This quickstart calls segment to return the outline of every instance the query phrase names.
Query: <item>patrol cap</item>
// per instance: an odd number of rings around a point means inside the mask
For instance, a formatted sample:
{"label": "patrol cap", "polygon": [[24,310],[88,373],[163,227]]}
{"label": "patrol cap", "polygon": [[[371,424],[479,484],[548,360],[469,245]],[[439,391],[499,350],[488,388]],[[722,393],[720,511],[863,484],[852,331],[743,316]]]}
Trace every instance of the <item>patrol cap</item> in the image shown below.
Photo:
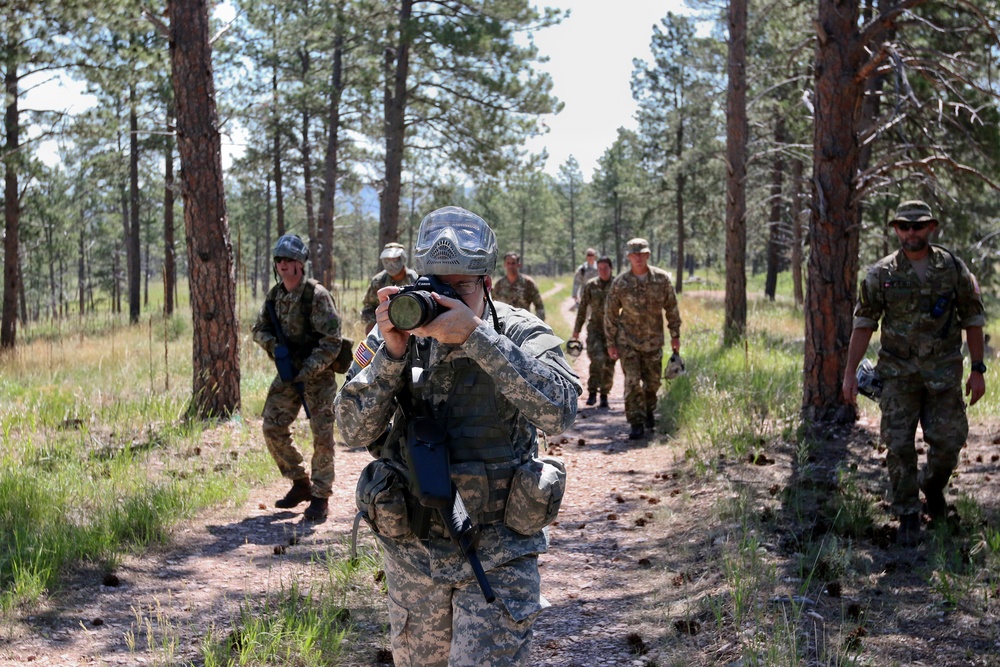
{"label": "patrol cap", "polygon": [[383,250],[380,255],[380,259],[393,259],[402,258],[405,262],[406,258],[406,252],[405,248],[402,244],[395,242],[390,242],[385,245]]}
{"label": "patrol cap", "polygon": [[285,234],[278,239],[274,247],[272,256],[276,260],[280,258],[284,258],[299,261],[304,263],[308,258],[309,252],[308,248],[302,239],[297,234]]}
{"label": "patrol cap", "polygon": [[890,221],[890,225],[898,222],[938,222],[933,216],[930,207],[924,202],[920,200],[910,200],[900,203],[896,210],[894,215]]}
{"label": "patrol cap", "polygon": [[629,240],[627,243],[627,254],[632,254],[651,253],[648,241],[643,238],[638,237]]}

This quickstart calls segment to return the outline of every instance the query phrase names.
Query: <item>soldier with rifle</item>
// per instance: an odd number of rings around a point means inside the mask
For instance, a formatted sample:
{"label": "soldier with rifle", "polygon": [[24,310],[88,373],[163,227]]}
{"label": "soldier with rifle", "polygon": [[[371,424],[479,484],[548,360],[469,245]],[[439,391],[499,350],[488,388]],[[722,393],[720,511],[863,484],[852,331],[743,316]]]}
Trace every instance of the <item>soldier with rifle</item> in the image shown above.
{"label": "soldier with rifle", "polygon": [[[285,496],[274,503],[277,508],[293,508],[306,501],[311,502],[303,514],[306,519],[319,520],[326,517],[334,478],[334,420],[333,404],[337,389],[335,366],[342,346],[341,320],[330,292],[313,279],[305,279],[304,266],[308,258],[308,248],[299,236],[287,233],[278,239],[273,250],[274,269],[279,281],[269,292],[252,329],[255,342],[262,347],[275,362],[278,372],[269,389],[263,410],[263,433],[266,444],[282,475],[292,481],[292,487]],[[290,426],[298,414],[303,407],[313,433],[313,451],[310,476],[303,464],[303,456],[293,443]]]}
{"label": "soldier with rifle", "polygon": [[527,664],[533,623],[547,602],[541,595],[538,555],[548,549],[547,525],[555,519],[565,488],[565,466],[556,458],[538,457],[538,430],[557,435],[573,423],[581,387],[578,378],[563,358],[560,340],[545,323],[529,313],[492,300],[489,295],[497,256],[496,236],[481,216],[451,205],[428,214],[421,223],[412,256],[420,278],[413,286],[381,288],[375,327],[355,351],[354,362],[335,404],[342,437],[352,446],[366,445],[375,459],[364,469],[357,488],[359,515],[375,532],[384,557],[394,664],[398,667],[504,667]]}

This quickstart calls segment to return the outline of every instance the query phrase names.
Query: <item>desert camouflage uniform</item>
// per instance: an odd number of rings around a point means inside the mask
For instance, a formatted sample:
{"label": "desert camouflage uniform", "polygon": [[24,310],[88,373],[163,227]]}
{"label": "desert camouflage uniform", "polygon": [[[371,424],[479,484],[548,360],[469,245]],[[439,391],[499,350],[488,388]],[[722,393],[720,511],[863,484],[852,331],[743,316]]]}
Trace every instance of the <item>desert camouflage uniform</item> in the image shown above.
{"label": "desert camouflage uniform", "polygon": [[501,301],[517,308],[528,310],[530,305],[534,305],[537,317],[544,321],[545,317],[545,311],[542,299],[536,284],[532,278],[523,274],[519,274],[516,280],[512,284],[505,275],[494,279],[491,295],[494,300]]}
{"label": "desert camouflage uniform", "polygon": [[585,262],[577,268],[574,274],[574,278],[572,290],[572,298],[577,299],[578,297],[582,298],[582,291],[585,285],[591,280],[596,278],[599,274],[596,262],[593,267]]}
{"label": "desert camouflage uniform", "polygon": [[382,287],[393,286],[401,287],[414,284],[418,278],[418,274],[412,269],[406,267],[404,276],[398,283],[384,270],[374,275],[362,301],[362,309],[360,313],[366,333],[374,327],[376,322],[375,311],[379,303],[377,293]]}
{"label": "desert camouflage uniform", "polygon": [[643,425],[648,415],[652,414],[656,405],[656,397],[661,381],[664,336],[663,317],[664,313],[672,337],[680,337],[681,320],[675,293],[668,272],[650,265],[644,279],[627,270],[614,279],[607,298],[604,323],[607,344],[617,346],[624,376],[625,406],[626,418],[631,426]]}
{"label": "desert camouflage uniform", "polygon": [[[977,282],[966,266],[946,249],[931,245],[926,278],[921,280],[902,251],[891,254],[870,267],[862,284],[854,313],[854,328],[877,328],[882,320],[881,345],[877,370],[884,383],[881,399],[881,437],[887,448],[887,466],[892,494],[892,510],[900,516],[920,512],[919,489],[941,491],[948,483],[968,434],[968,423],[962,391],[962,329],[985,325],[984,307]],[[914,440],[918,421],[922,426],[928,450],[927,462],[919,473]],[[940,317],[933,317],[931,310],[941,297],[948,300]]]}
{"label": "desert camouflage uniform", "polygon": [[[431,403],[434,419],[448,430],[453,479],[474,522],[481,525],[477,552],[498,600],[487,604],[459,547],[449,539],[435,516],[427,539],[418,539],[408,529],[399,537],[377,534],[384,555],[394,664],[398,667],[508,667],[526,665],[533,623],[548,602],[541,596],[537,555],[548,550],[547,530],[524,536],[506,527],[502,515],[512,470],[538,453],[537,428],[554,435],[568,428],[575,418],[580,383],[560,352],[561,341],[536,317],[498,302],[495,308],[503,334],[496,332],[490,313],[462,346],[445,345],[431,339],[417,339],[406,359],[392,360],[384,353],[380,331],[375,327],[360,348],[377,351],[363,369],[355,361],[335,406],[341,434],[352,446],[367,445],[374,456],[406,465],[402,450],[406,422],[395,401],[410,374],[414,355],[423,361],[424,388],[409,389]],[[385,441],[376,441],[392,423]],[[494,446],[475,448],[486,440]]]}
{"label": "desert camouflage uniform", "polygon": [[[581,331],[585,322],[587,326],[586,350],[590,361],[588,384],[588,392],[599,392],[605,396],[610,393],[613,382],[615,361],[608,355],[605,337],[604,321],[605,303],[613,279],[602,281],[598,276],[588,281],[581,291],[581,295],[573,331]],[[588,320],[588,310],[591,315]]]}
{"label": "desert camouflage uniform", "polygon": [[[289,293],[281,282],[271,289],[267,297],[274,300],[275,309],[296,367],[300,369],[296,379],[303,382],[305,399],[311,414],[310,425],[313,437],[313,451],[310,474],[304,468],[302,455],[293,443],[290,426],[300,411],[302,401],[290,383],[283,381],[276,375],[268,391],[263,412],[263,431],[265,442],[282,475],[292,481],[311,477],[313,497],[325,498],[331,496],[334,479],[334,401],[337,391],[335,373],[330,367],[337,357],[341,346],[341,320],[331,295],[327,289],[316,282],[311,312],[311,328],[307,325],[303,311],[302,297],[307,281],[303,280],[300,285]],[[278,342],[266,305],[260,310],[253,328],[254,341],[273,358],[273,351]]]}

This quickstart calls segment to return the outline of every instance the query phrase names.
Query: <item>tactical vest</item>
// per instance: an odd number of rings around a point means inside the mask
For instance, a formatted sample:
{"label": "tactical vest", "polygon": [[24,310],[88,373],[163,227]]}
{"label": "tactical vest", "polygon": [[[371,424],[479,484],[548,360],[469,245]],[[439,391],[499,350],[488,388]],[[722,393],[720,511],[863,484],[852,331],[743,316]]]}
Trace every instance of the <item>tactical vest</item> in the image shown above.
{"label": "tactical vest", "polygon": [[[957,258],[946,249],[934,245],[934,248],[949,255],[952,261],[947,263],[947,278],[942,282],[938,268],[928,266],[928,279],[922,284],[894,268],[895,262],[879,267],[878,277],[883,303],[881,342],[883,351],[899,359],[938,357],[943,361],[961,353],[962,334],[957,311],[957,288],[961,273]],[[932,283],[930,279],[933,271],[939,279]]]}
{"label": "tactical vest", "polygon": [[[320,283],[314,279],[310,278],[305,281],[300,301],[301,314],[305,322],[305,326],[301,334],[297,336],[291,336],[285,327],[284,333],[289,345],[293,362],[297,368],[301,368],[303,364],[309,357],[318,345],[323,336],[313,328],[311,317],[316,286]],[[273,304],[277,300],[278,290],[283,286],[279,281],[268,293],[267,300]]]}
{"label": "tactical vest", "polygon": [[[479,524],[501,523],[514,469],[532,458],[534,440],[517,445],[511,441],[509,421],[516,411],[499,392],[492,377],[470,358],[460,358],[429,365],[430,340],[424,339],[411,348],[409,377],[418,379],[410,388],[414,403],[430,404],[431,416],[449,433],[448,449],[454,477],[457,471],[469,469],[462,464],[484,463],[488,494]],[[445,399],[438,394],[436,404],[429,395],[433,388],[448,387]]]}

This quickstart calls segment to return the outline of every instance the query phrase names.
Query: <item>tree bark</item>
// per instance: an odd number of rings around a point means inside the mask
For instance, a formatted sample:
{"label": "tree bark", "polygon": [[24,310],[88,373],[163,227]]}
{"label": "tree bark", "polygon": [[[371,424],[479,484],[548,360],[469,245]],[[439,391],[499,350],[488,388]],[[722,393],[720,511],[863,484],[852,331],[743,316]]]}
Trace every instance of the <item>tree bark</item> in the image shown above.
{"label": "tree bark", "polygon": [[412,13],[413,0],[403,0],[400,4],[398,38],[395,49],[387,48],[385,56],[386,82],[384,106],[385,124],[385,180],[380,196],[380,222],[379,247],[398,240],[399,211],[402,188],[402,168],[405,144],[405,114],[407,102],[407,82],[411,41],[409,25]]}
{"label": "tree bark", "polygon": [[19,272],[19,194],[18,181],[19,159],[19,113],[18,109],[19,79],[16,56],[13,52],[14,39],[8,45],[4,86],[7,102],[5,113],[5,133],[4,166],[5,198],[4,277],[2,319],[0,323],[0,350],[14,350],[16,343],[17,307],[20,277]]}
{"label": "tree bark", "polygon": [[783,196],[783,181],[785,165],[784,156],[781,149],[785,141],[785,121],[783,116],[779,115],[775,121],[774,138],[777,149],[772,165],[771,202],[769,220],[769,239],[767,251],[767,273],[765,281],[765,295],[773,302],[776,297],[776,286],[778,274],[781,270],[786,238],[783,233],[782,224]]}
{"label": "tree bark", "polygon": [[321,197],[318,248],[314,262],[314,269],[320,282],[326,286],[331,287],[334,281],[332,266],[332,252],[336,189],[339,176],[339,150],[340,104],[342,89],[342,72],[343,38],[341,32],[343,21],[338,11],[337,33],[335,42],[328,112],[328,120],[326,154],[324,164],[324,189]]}
{"label": "tree bark", "polygon": [[806,422],[852,422],[856,417],[856,407],[842,403],[840,391],[852,327],[852,311],[858,267],[859,230],[854,178],[859,164],[858,126],[865,83],[857,77],[864,54],[859,41],[857,0],[821,0],[819,5],[815,89],[814,157],[810,227],[810,250],[805,310],[805,352],[802,414]]}
{"label": "tree bark", "polygon": [[730,0],[729,11],[728,87],[727,96],[727,170],[726,263],[726,293],[725,302],[724,345],[732,345],[745,337],[747,313],[746,290],[746,162],[748,125],[746,107],[746,44],[747,0]]}
{"label": "tree bark", "polygon": [[138,145],[138,123],[134,84],[130,88],[129,123],[129,220],[125,242],[127,251],[127,278],[129,297],[129,322],[135,325],[140,319],[140,211],[138,173],[139,152]]}
{"label": "tree bark", "polygon": [[181,167],[185,225],[190,269],[190,290],[193,330],[193,393],[190,414],[203,419],[227,416],[240,409],[239,329],[236,308],[233,256],[224,197],[221,148],[212,72],[208,9],[205,0],[170,0],[168,7],[170,15],[172,77],[177,113],[177,133]]}
{"label": "tree bark", "polygon": [[273,178],[275,186],[276,224],[278,238],[285,234],[285,227],[283,197],[283,181],[281,153],[282,149],[280,116],[278,111],[279,105],[277,68],[276,65],[272,75],[273,102],[274,108],[273,121],[274,125],[273,150]]}
{"label": "tree bark", "polygon": [[[676,293],[682,293],[683,289],[685,258],[685,224],[684,199],[687,176],[680,168],[675,178],[676,196],[677,249],[676,265],[675,288]],[[684,123],[683,118],[678,121],[678,125],[675,136],[675,154],[680,165],[683,160]]]}
{"label": "tree bark", "polygon": [[173,151],[174,143],[172,134],[174,130],[173,123],[174,110],[172,101],[169,106],[167,118],[167,133],[164,160],[165,169],[163,205],[164,209],[164,314],[168,317],[174,313],[174,293],[176,282],[176,266],[174,230],[174,203],[175,197],[174,158]]}

